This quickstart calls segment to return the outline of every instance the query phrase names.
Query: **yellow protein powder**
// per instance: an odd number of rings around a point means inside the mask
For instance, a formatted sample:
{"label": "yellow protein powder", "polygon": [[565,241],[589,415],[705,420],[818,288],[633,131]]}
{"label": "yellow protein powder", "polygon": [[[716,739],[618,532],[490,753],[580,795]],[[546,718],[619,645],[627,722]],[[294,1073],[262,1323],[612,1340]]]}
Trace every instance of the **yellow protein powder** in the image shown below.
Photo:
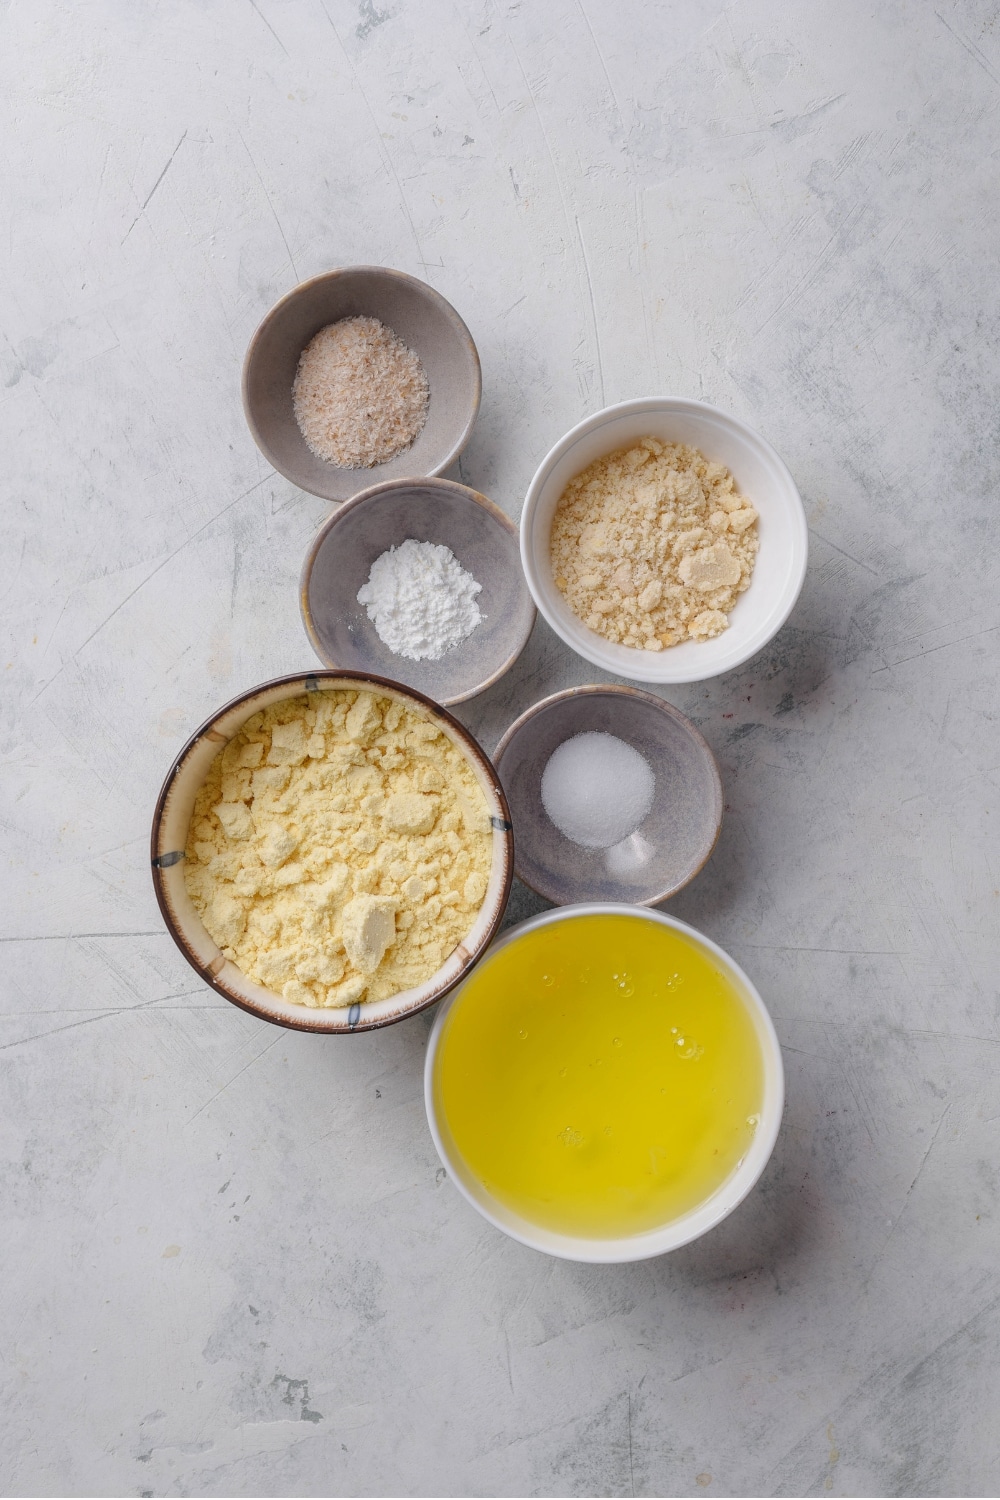
{"label": "yellow protein powder", "polygon": [[390,996],[428,979],[472,928],[487,886],[492,854],[492,831],[486,799],[464,755],[436,725],[402,702],[368,692],[338,689],[287,699],[253,716],[215,759],[195,802],[185,854],[186,888],[211,937],[244,974],[294,1003],[315,1007],[339,1007]]}
{"label": "yellow protein powder", "polygon": [[736,488],[732,476],[723,464],[709,461],[698,449],[646,437],[633,447],[600,457],[569,481],[558,502],[551,530],[550,555],[554,581],[571,609],[595,632],[615,643],[656,652],[690,638],[703,640],[723,633],[739,594],[748,588],[758,548],[757,510]]}

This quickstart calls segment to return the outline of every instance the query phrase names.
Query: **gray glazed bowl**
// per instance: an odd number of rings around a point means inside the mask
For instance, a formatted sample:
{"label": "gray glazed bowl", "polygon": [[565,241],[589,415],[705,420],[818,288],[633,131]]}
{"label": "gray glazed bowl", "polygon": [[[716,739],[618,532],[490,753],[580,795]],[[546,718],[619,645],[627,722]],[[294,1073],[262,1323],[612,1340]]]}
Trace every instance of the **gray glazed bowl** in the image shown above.
{"label": "gray glazed bowl", "polygon": [[[359,266],[330,271],[294,287],[268,312],[250,341],[243,366],[242,391],[244,410],[253,439],[270,464],[298,487],[334,502],[342,502],[379,479],[408,475],[438,475],[458,458],[470,437],[481,399],[481,372],[478,354],[469,330],[454,308],[429,285],[400,271],[382,267]],[[422,360],[430,391],[427,421],[411,446],[388,462],[365,469],[340,468],[317,457],[307,446],[293,414],[292,387],[300,355],[315,334],[324,326],[350,316],[374,316],[395,332]]]}
{"label": "gray glazed bowl", "polygon": [[[517,527],[496,505],[478,492],[447,479],[401,479],[377,485],[352,498],[324,523],[308,551],[299,588],[302,617],[313,647],[326,666],[369,672],[394,679],[446,705],[458,703],[481,692],[509,669],[525,646],[535,621],[535,610],[520,564]],[[356,594],[368,580],[371,565],[385,550],[410,538],[448,546],[460,564],[483,586],[476,600],[484,619],[469,636],[437,660],[413,660],[394,654],[381,640]]]}
{"label": "gray glazed bowl", "polygon": [[[482,957],[501,924],[514,872],[510,815],[493,766],[473,736],[440,706],[392,681],[352,673],[318,671],[273,679],[244,693],[222,707],[192,735],[169,769],[155,806],[151,835],[151,860],[154,891],[165,925],[184,958],[206,983],[232,1003],[265,1021],[301,1031],[345,1034],[388,1026],[428,1007],[450,991]],[[288,698],[336,688],[367,688],[417,710],[437,725],[466,758],[485,796],[493,828],[491,870],[484,900],[470,931],[433,975],[417,986],[381,1000],[359,1002],[348,1008],[314,1009],[295,1004],[249,979],[235,964],[227,960],[203,924],[186,889],[183,860],[195,798],[217,753],[257,711]]]}
{"label": "gray glazed bowl", "polygon": [[[668,702],[632,687],[608,685],[572,688],[546,698],[522,715],[506,732],[493,757],[516,827],[515,872],[526,885],[558,905],[597,901],[653,905],[676,893],[696,875],[711,855],[721,828],[723,797],[720,776],[711,749],[693,724]],[[648,761],[657,779],[653,805],[644,822],[610,861],[608,850],[584,848],[565,837],[550,820],[541,801],[541,778],[551,753],[566,739],[587,731],[607,732],[634,746]]]}

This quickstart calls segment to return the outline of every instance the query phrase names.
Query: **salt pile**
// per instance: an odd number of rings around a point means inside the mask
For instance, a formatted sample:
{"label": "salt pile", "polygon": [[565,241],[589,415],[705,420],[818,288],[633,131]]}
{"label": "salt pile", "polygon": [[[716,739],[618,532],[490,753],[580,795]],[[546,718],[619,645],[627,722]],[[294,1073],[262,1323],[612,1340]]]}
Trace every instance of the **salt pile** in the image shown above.
{"label": "salt pile", "polygon": [[655,776],[646,759],[633,747],[608,733],[591,731],[578,734],[559,745],[546,763],[541,782],[541,802],[552,823],[571,841],[586,848],[606,849],[618,844],[636,831],[649,813],[655,792]]}

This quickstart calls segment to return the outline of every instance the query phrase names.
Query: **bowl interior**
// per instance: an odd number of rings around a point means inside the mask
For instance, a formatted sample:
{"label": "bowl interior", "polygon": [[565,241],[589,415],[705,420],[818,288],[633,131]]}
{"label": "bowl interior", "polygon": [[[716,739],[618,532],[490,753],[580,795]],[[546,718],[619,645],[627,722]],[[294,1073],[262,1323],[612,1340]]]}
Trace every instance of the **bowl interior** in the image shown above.
{"label": "bowl interior", "polygon": [[[456,703],[480,691],[512,664],[528,639],[536,612],[520,566],[516,527],[496,506],[474,491],[446,480],[405,480],[357,497],[327,521],[307,559],[302,584],[303,617],[317,653],[328,666],[354,669],[391,677],[443,703]],[[484,618],[470,635],[438,660],[414,660],[394,654],[382,641],[357,597],[378,555],[409,538],[448,546],[460,564],[482,585],[476,601]]]}
{"label": "bowl interior", "polygon": [[[770,1016],[754,985],[729,955],[701,933],[664,913],[635,908],[632,914],[638,920],[655,921],[681,932],[705,952],[739,992],[754,1023],[764,1067],[764,1096],[759,1125],[739,1168],[703,1203],[689,1213],[645,1233],[615,1238],[584,1238],[555,1232],[520,1216],[493,1196],[462,1160],[441,1117],[436,1085],[436,1061],[443,1028],[452,1006],[460,999],[461,987],[438,1010],[425,1064],[425,1106],[435,1147],[455,1185],[486,1219],[519,1242],[561,1258],[592,1263],[630,1262],[662,1254],[698,1238],[725,1218],[748,1194],[765,1168],[778,1134],[784,1103],[784,1078],[780,1047]],[[536,927],[581,915],[621,910],[603,903],[588,903],[544,913],[508,930],[495,942],[493,951]]]}
{"label": "bowl interior", "polygon": [[[488,760],[460,726],[392,683],[325,672],[276,680],[228,704],[192,737],[169,774],[160,797],[153,828],[154,885],[167,926],[185,957],[205,980],[234,1003],[271,1022],[297,1029],[327,1032],[349,1032],[383,1026],[422,1009],[448,991],[479,958],[500,922],[509,892],[512,863],[508,815]],[[494,826],[490,877],[484,900],[471,931],[435,974],[422,984],[382,1000],[357,1004],[348,1009],[318,1010],[292,1004],[274,992],[248,979],[236,965],[225,959],[197,913],[185,886],[183,857],[194,801],[215,756],[253,714],[268,706],[305,692],[366,686],[381,695],[419,707],[438,724],[467,759],[485,795]]]}
{"label": "bowl interior", "polygon": [[[274,306],[255,333],[248,350],[244,370],[244,406],[254,439],[272,465],[299,487],[333,501],[342,501],[382,478],[439,473],[457,458],[469,437],[478,410],[481,388],[480,362],[470,333],[453,307],[429,286],[403,273],[380,267],[352,267],[319,276],[297,287]],[[323,326],[350,316],[374,316],[395,332],[421,359],[430,389],[427,421],[412,445],[395,458],[367,469],[342,469],[315,456],[304,442],[293,412],[292,385],[302,350]]]}
{"label": "bowl interior", "polygon": [[[711,854],[721,825],[722,793],[718,769],[709,747],[688,720],[669,704],[633,689],[598,688],[571,691],[548,700],[526,715],[500,744],[495,760],[516,827],[515,868],[521,880],[558,905],[587,901],[654,903],[677,891],[693,877]],[[550,820],[541,801],[541,779],[550,755],[563,741],[586,731],[606,732],[627,742],[643,755],[656,775],[653,806],[638,831],[613,850],[587,849],[568,839]]]}
{"label": "bowl interior", "polygon": [[[769,443],[742,423],[700,402],[649,399],[627,402],[578,425],[545,459],[530,487],[522,521],[522,556],[530,587],[543,614],[556,631],[585,658],[618,675],[659,683],[698,681],[734,668],[762,647],[787,618],[802,586],[807,558],[807,531],[801,500],[787,468]],[[612,643],[590,630],[569,607],[554,584],[549,558],[550,530],[556,506],[568,480],[599,457],[648,436],[693,446],[730,469],[738,487],[758,509],[760,546],[749,588],[738,598],[726,632],[708,641],[686,641],[656,654]]]}

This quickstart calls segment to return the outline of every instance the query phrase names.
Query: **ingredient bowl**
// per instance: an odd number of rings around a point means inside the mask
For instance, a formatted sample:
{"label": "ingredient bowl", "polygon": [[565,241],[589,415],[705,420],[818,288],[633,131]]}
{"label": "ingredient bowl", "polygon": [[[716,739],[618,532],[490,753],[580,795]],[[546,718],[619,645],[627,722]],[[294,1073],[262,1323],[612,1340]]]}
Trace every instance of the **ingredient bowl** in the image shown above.
{"label": "ingredient bowl", "polygon": [[[454,308],[429,285],[400,271],[378,266],[355,266],[323,273],[289,291],[267,314],[250,340],[243,366],[242,389],[244,411],[253,438],[269,463],[300,488],[334,502],[341,502],[378,479],[407,475],[438,475],[458,458],[469,438],[480,406],[481,372],[478,354],[469,330]],[[320,329],[345,317],[374,317],[390,328],[420,359],[430,387],[427,420],[411,446],[382,464],[362,469],[342,468],[321,459],[306,444],[293,413],[292,388],[301,352]]]}
{"label": "ingredient bowl", "polygon": [[[700,681],[731,671],[761,650],[786,621],[801,591],[807,565],[807,528],[801,500],[790,472],[769,442],[744,423],[707,403],[677,398],[642,398],[607,408],[577,424],[544,458],[529,487],[521,518],[521,554],[528,585],[539,609],[556,633],[585,659],[615,675],[658,684]],[[554,582],[549,553],[550,533],[557,504],[569,480],[599,458],[648,437],[698,448],[708,460],[723,463],[759,514],[759,548],[749,588],[737,599],[727,630],[708,640],[686,640],[656,652],[614,643],[590,629],[569,606]]]}
{"label": "ingredient bowl", "polygon": [[[183,955],[204,981],[235,1004],[266,1021],[295,1029],[329,1033],[367,1030],[391,1024],[428,1007],[448,992],[481,957],[502,920],[514,871],[511,826],[506,800],[490,761],[466,729],[431,700],[392,681],[360,673],[319,671],[274,679],[239,696],[217,711],[187,742],[168,773],[156,803],[152,826],[151,855],[154,889],[166,926]],[[205,927],[189,895],[184,876],[185,850],[195,799],[217,754],[256,713],[286,699],[336,689],[367,690],[413,709],[444,733],[464,758],[483,792],[492,827],[490,868],[485,894],[469,931],[434,974],[419,985],[383,999],[332,1009],[312,1009],[292,1002],[248,978],[233,962],[227,959]]]}
{"label": "ingredient bowl", "polygon": [[[564,1259],[596,1263],[637,1261],[674,1250],[705,1233],[732,1212],[757,1182],[773,1150],[783,1111],[784,1084],[780,1047],[767,1010],[752,982],[720,947],[687,925],[656,911],[596,903],[551,910],[508,930],[497,940],[483,965],[438,1011],[425,1061],[425,1104],[433,1142],[452,1182],[489,1222],[523,1244]],[[572,934],[557,927],[611,914],[635,933],[581,970],[577,953],[590,957],[582,922]],[[555,951],[560,943],[569,960],[537,976],[489,989],[491,965],[528,965],[543,946]],[[688,974],[642,968],[642,952],[686,954]],[[599,1212],[575,1230],[554,1226],[573,1221],[572,1198],[583,1190]],[[623,1006],[660,1018],[651,1028],[619,1013]],[[582,1054],[573,1030],[561,1025],[559,1011],[578,1015]],[[589,998],[573,982],[573,965],[594,991]],[[605,1001],[629,976],[630,997]],[[635,1232],[613,1228],[629,1221],[645,1225]],[[721,990],[729,997],[727,1011],[716,1003]],[[477,1048],[461,1043],[478,1029]],[[517,1177],[530,1188],[511,1193]],[[668,1203],[677,1182],[686,1190]]]}
{"label": "ingredient bowl", "polygon": [[[714,756],[696,727],[672,705],[651,694],[630,687],[609,685],[571,688],[541,700],[511,725],[495,750],[494,761],[518,829],[514,865],[519,878],[543,897],[560,905],[584,901],[622,902],[652,905],[676,893],[696,875],[710,857],[720,831],[723,808],[722,786]],[[609,734],[638,750],[655,774],[653,804],[635,832],[611,849],[584,847],[564,835],[551,820],[542,801],[542,777],[551,754],[564,742],[587,731]]]}
{"label": "ingredient bowl", "polygon": [[[371,487],[349,501],[325,522],[306,555],[299,597],[303,620],[316,653],[328,668],[341,667],[390,677],[446,705],[461,702],[484,690],[508,670],[523,650],[535,620],[535,609],[520,566],[516,526],[495,504],[474,490],[448,480],[433,478],[424,480],[398,479]],[[357,593],[367,582],[373,562],[389,549],[409,539],[447,546],[458,562],[482,587],[475,599],[483,618],[470,634],[436,659],[412,659],[392,651],[381,639]]]}

